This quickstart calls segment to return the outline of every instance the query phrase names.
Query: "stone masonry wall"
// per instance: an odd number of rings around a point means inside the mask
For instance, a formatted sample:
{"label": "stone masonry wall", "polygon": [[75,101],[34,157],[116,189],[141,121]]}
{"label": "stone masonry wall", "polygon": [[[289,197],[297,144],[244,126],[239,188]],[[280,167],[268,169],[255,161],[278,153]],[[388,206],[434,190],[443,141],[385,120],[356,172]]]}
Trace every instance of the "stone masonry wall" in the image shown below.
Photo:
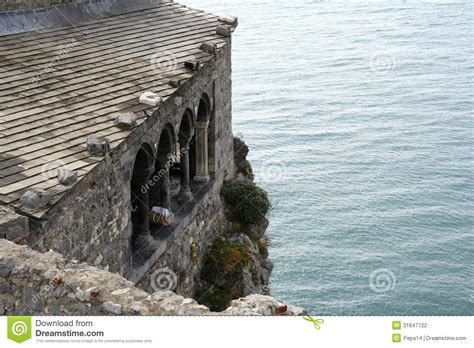
{"label": "stone masonry wall", "polygon": [[[43,254],[32,250],[26,246],[20,246],[4,239],[0,239],[0,315],[215,315],[207,307],[200,305],[194,300],[177,295],[169,290],[150,294],[136,288],[128,281],[117,274],[107,272],[77,261],[66,259],[61,255],[51,251]],[[229,309],[219,314],[226,315],[304,315],[304,309],[284,304],[270,296],[253,295],[233,301]]]}
{"label": "stone masonry wall", "polygon": [[0,10],[4,10],[8,11],[13,10],[26,10],[46,7],[60,4],[71,3],[79,3],[92,2],[89,0],[2,0],[0,3]]}
{"label": "stone masonry wall", "polygon": [[229,223],[225,215],[224,210],[223,203],[220,197],[219,190],[221,186],[221,182],[217,182],[213,190],[202,200],[202,204],[199,204],[198,211],[191,222],[187,225],[181,233],[175,236],[164,253],[154,264],[141,280],[138,282],[137,286],[151,293],[159,286],[160,275],[160,269],[170,269],[176,276],[176,287],[172,290],[183,296],[195,298],[196,285],[200,275],[203,263],[203,259],[207,251],[209,246],[216,237],[221,235],[227,231],[229,227]]}
{"label": "stone masonry wall", "polygon": [[[156,149],[161,131],[166,124],[172,124],[176,134],[185,110],[190,109],[196,112],[202,93],[207,93],[211,99],[215,120],[215,129],[216,177],[222,180],[234,176],[231,101],[231,52],[230,38],[228,44],[218,51],[215,57],[198,72],[182,87],[165,101],[153,115],[147,118],[145,122],[135,129],[131,135],[109,154],[62,198],[45,216],[45,220],[34,225],[27,244],[40,251],[54,250],[66,256],[127,276],[131,269],[131,222],[130,181],[136,154],[144,142],[152,149]],[[220,211],[209,211],[209,214],[218,215]],[[212,203],[200,202],[203,207]]]}
{"label": "stone masonry wall", "polygon": [[[132,2],[128,0],[0,0],[0,11],[6,11],[27,10],[38,9],[57,5],[66,4],[93,3],[99,2],[103,2],[107,5],[111,7],[117,2]],[[155,0],[141,0],[144,2],[157,1]],[[173,2],[173,0],[161,0],[164,2]],[[133,0],[134,4],[137,0]]]}

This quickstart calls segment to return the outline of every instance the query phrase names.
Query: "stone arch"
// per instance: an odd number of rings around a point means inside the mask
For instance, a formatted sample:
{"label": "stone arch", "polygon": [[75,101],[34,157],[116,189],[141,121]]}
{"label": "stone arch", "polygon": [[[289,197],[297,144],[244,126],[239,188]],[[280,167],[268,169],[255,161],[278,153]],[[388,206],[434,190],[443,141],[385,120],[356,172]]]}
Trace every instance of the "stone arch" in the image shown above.
{"label": "stone arch", "polygon": [[174,155],[176,151],[176,137],[174,128],[169,122],[162,128],[157,147],[156,164],[161,164],[159,165],[164,166],[172,159],[169,155]]}
{"label": "stone arch", "polygon": [[201,97],[199,101],[197,115],[197,122],[207,122],[211,119],[210,118],[211,105],[209,97],[207,93],[202,93]]}
{"label": "stone arch", "polygon": [[206,99],[209,106],[209,115],[208,138],[208,169],[211,174],[215,174],[217,169],[216,150],[217,142],[216,144],[217,138],[217,132],[216,113],[215,106],[214,108],[215,103],[211,103],[206,94]]}
{"label": "stone arch", "polygon": [[189,142],[194,132],[194,116],[193,112],[191,108],[186,108],[181,119],[180,125],[179,126],[178,137],[178,141],[181,143]]}
{"label": "stone arch", "polygon": [[194,174],[196,165],[195,163],[196,159],[195,148],[194,123],[194,116],[191,109],[187,108],[184,112],[181,121],[178,133],[179,151],[179,160],[178,167],[180,179],[180,184],[178,200],[181,202],[186,202],[192,197],[190,183],[190,179]]}
{"label": "stone arch", "polygon": [[199,101],[196,126],[196,172],[194,178],[195,181],[206,182],[209,180],[209,172],[215,172],[215,141],[216,137],[215,126],[214,113],[211,109],[211,102],[207,94],[203,93]]}
{"label": "stone arch", "polygon": [[143,144],[136,154],[132,171],[132,176],[130,182],[131,202],[132,242],[132,246],[142,245],[147,239],[151,238],[149,228],[149,210],[148,181],[152,171],[153,165],[153,149],[147,144]]}
{"label": "stone arch", "polygon": [[155,169],[150,180],[150,200],[151,206],[158,206],[170,209],[170,185],[169,170],[170,168],[176,160],[176,137],[174,129],[172,125],[168,123],[165,125],[161,131],[157,147],[155,162]]}

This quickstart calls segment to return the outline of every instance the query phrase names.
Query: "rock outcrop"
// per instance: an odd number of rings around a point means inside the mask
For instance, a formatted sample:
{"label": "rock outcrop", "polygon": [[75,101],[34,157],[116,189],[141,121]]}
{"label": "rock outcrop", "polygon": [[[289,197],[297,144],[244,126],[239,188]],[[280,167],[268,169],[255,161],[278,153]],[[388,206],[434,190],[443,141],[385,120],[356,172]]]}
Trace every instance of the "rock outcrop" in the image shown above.
{"label": "rock outcrop", "polygon": [[[261,216],[256,222],[249,224],[236,222],[232,222],[229,240],[232,243],[239,245],[246,245],[251,252],[251,259],[247,267],[242,270],[243,276],[243,292],[240,296],[246,296],[252,294],[270,295],[269,283],[270,277],[273,267],[273,262],[269,259],[268,248],[269,240],[265,233],[269,225],[269,221],[265,216]],[[234,137],[234,162],[237,169],[235,180],[247,180],[253,182],[254,178],[252,167],[247,158],[249,152],[249,148],[241,138]]]}
{"label": "rock outcrop", "polygon": [[133,284],[117,274],[108,272],[74,260],[70,260],[55,252],[40,253],[25,246],[18,245],[4,239],[0,239],[0,315],[164,315],[299,315],[303,313],[302,309],[284,304],[268,296],[256,295],[233,301],[230,307],[222,313],[214,313],[194,300],[180,296],[170,291],[155,292],[151,294],[137,288]]}
{"label": "rock outcrop", "polygon": [[300,316],[308,314],[303,308],[297,307],[280,302],[273,297],[262,295],[255,294],[232,301],[230,307],[221,313],[224,315],[279,315]]}
{"label": "rock outcrop", "polygon": [[270,295],[269,280],[273,265],[268,256],[268,238],[264,235],[270,221],[264,216],[271,206],[265,191],[255,185],[251,166],[246,157],[248,153],[248,147],[241,139],[234,137],[234,159],[237,170],[234,179],[224,183],[221,194],[225,203],[226,216],[228,220],[228,227],[209,247],[204,262],[196,298],[202,303],[208,306],[215,311],[222,311],[235,299],[253,294]]}
{"label": "rock outcrop", "polygon": [[247,159],[247,156],[249,152],[249,148],[243,140],[237,137],[233,137],[234,155],[234,162],[237,170],[236,173],[236,178],[244,179],[254,181],[254,176],[252,167],[250,163]]}

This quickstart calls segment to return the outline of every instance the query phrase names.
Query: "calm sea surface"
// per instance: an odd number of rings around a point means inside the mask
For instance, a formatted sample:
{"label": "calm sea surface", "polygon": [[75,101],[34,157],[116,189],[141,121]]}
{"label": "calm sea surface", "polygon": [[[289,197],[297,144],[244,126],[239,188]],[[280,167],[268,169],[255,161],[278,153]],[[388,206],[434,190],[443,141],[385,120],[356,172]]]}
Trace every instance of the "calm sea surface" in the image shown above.
{"label": "calm sea surface", "polygon": [[239,26],[233,37],[234,132],[242,135],[251,148],[250,158],[256,174],[256,181],[268,191],[274,204],[268,233],[272,241],[270,254],[275,264],[272,280],[273,296],[323,315],[441,314],[474,315],[474,217],[473,51],[474,5],[472,1],[450,2],[396,2],[312,1],[184,0],[190,6],[239,17]]}

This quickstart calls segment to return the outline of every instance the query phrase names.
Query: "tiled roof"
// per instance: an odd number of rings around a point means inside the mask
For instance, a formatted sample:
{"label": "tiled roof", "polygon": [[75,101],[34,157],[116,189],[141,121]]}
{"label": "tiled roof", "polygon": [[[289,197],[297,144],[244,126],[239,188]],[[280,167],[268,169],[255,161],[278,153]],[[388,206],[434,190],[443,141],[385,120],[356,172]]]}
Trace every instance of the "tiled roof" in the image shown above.
{"label": "tiled roof", "polygon": [[[0,203],[17,206],[22,193],[31,188],[46,189],[53,197],[53,203],[58,201],[70,187],[62,185],[51,175],[61,164],[78,171],[80,179],[101,161],[102,157],[93,157],[87,152],[86,140],[89,135],[107,136],[111,142],[112,150],[132,132],[115,127],[110,115],[117,112],[136,112],[140,124],[146,117],[145,111],[155,108],[139,103],[139,95],[145,91],[153,91],[165,99],[177,89],[168,84],[169,79],[185,79],[192,76],[192,72],[184,68],[184,61],[194,58],[204,60],[210,56],[199,48],[202,42],[215,42],[218,48],[225,44],[225,38],[216,34],[216,27],[222,24],[217,16],[174,3],[159,3],[153,6],[73,25],[0,36]],[[153,64],[153,54],[171,54],[172,64]],[[45,211],[29,211],[29,215],[40,218]]]}

